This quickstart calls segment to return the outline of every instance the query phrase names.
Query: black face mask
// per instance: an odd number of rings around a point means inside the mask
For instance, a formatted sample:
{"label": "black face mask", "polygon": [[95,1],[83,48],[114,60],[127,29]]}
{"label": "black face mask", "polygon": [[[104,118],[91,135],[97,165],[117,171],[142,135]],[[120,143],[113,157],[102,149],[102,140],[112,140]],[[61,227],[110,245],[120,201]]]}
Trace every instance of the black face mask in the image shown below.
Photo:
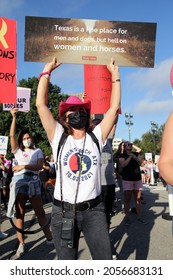
{"label": "black face mask", "polygon": [[85,126],[87,122],[87,112],[81,111],[82,112],[78,111],[73,113],[72,113],[68,115],[68,122],[71,127],[78,129],[85,127]]}

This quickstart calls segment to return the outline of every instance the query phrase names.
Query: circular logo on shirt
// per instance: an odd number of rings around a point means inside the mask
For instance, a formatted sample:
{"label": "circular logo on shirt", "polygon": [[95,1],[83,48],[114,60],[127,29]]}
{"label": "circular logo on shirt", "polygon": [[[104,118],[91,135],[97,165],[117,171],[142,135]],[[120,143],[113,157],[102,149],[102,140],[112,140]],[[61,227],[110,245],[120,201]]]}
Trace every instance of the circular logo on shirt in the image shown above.
{"label": "circular logo on shirt", "polygon": [[82,165],[82,170],[81,174],[84,174],[88,172],[91,167],[91,160],[87,155],[83,155],[82,163],[81,163],[81,155],[78,153],[76,153],[72,155],[69,160],[69,166],[72,172],[75,174],[79,171],[80,168],[80,164],[83,164]]}

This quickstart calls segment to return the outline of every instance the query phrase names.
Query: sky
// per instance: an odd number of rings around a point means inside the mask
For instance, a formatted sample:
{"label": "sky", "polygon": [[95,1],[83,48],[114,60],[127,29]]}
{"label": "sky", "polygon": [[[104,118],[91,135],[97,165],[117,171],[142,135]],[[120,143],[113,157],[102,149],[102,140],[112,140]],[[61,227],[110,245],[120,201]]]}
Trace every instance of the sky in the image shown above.
{"label": "sky", "polygon": [[[130,67],[122,66],[120,69],[122,88],[122,99],[121,103],[122,113],[119,118],[115,137],[129,140],[129,129],[125,122],[125,112],[129,113],[133,115],[133,124],[130,130],[130,140],[133,142],[136,138],[141,139],[142,135],[151,130],[151,121],[155,122],[159,126],[165,123],[173,107],[172,87],[170,81],[170,71],[173,64],[173,38],[172,34],[173,20],[172,12],[173,10],[173,0],[126,0],[122,1],[116,0],[108,0],[104,1],[96,0],[50,0],[47,2],[39,0],[0,0],[0,17],[10,18],[17,21],[17,81],[39,75],[42,71],[45,63],[35,62],[24,62],[24,55],[25,33],[25,16],[51,17],[58,18],[68,18],[91,19],[118,21],[140,22],[157,23],[156,39],[154,68]],[[51,82],[58,85],[61,89],[61,93],[70,94],[80,93],[84,91],[83,65],[77,64],[62,64],[51,77]]]}

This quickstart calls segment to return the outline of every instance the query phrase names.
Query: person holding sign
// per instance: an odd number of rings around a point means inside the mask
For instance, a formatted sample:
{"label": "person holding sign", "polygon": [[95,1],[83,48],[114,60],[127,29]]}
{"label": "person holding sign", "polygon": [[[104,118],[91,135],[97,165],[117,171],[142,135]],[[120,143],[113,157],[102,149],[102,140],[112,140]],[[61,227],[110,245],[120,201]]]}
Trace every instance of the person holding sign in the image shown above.
{"label": "person holding sign", "polygon": [[[35,148],[35,144],[33,139],[31,133],[26,129],[21,130],[17,140],[16,135],[16,121],[17,113],[18,109],[12,109],[11,112],[12,117],[12,121],[10,129],[10,140],[11,150],[15,158],[12,169],[13,171],[13,176],[12,181],[10,185],[10,195],[7,214],[7,217],[14,217],[14,205],[15,203],[16,217],[16,227],[21,230],[25,229],[24,228],[24,223],[25,207],[28,197],[38,219],[39,223],[43,228],[44,233],[48,242],[52,241],[52,235],[48,225],[44,227],[47,223],[45,213],[43,207],[41,195],[41,182],[39,178],[39,170],[41,170],[43,165],[43,154],[41,149]],[[17,235],[19,242],[19,246],[17,250],[16,254],[19,258],[25,251],[25,245],[23,233],[21,231],[17,231]]]}
{"label": "person holding sign", "polygon": [[[41,121],[46,132],[53,151],[53,156],[58,166],[56,170],[56,179],[52,214],[51,227],[58,260],[72,260],[77,259],[80,234],[82,230],[93,260],[112,260],[112,255],[110,241],[105,212],[101,196],[101,152],[108,136],[112,129],[119,111],[119,107],[121,95],[121,87],[119,70],[112,58],[107,67],[111,75],[112,83],[112,87],[110,107],[102,121],[92,130],[92,137],[89,133],[91,101],[83,101],[75,96],[70,96],[65,102],[61,102],[59,108],[59,115],[60,119],[57,123],[48,107],[48,90],[50,73],[61,65],[54,57],[51,62],[46,64],[43,71],[40,75],[37,93],[36,104]],[[65,132],[65,139],[59,149],[58,147]],[[96,145],[96,137],[98,142]]]}

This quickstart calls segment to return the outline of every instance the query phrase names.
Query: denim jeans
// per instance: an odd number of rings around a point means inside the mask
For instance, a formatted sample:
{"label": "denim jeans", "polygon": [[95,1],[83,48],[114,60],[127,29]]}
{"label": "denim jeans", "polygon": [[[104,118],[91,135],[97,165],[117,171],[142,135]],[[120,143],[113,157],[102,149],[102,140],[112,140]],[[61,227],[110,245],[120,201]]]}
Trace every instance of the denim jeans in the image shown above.
{"label": "denim jeans", "polygon": [[[103,201],[95,207],[91,209],[88,209],[84,211],[78,211],[75,216],[76,218],[75,235],[74,248],[68,248],[65,243],[62,243],[61,236],[62,216],[63,218],[62,212],[62,208],[57,206],[53,205],[52,214],[51,227],[53,238],[58,260],[76,260],[78,257],[78,250],[80,235],[82,231],[88,247],[90,251],[91,256],[93,260],[111,260],[112,258],[111,246],[110,241],[105,212],[104,207]],[[65,218],[73,218],[73,210],[65,211]]]}

